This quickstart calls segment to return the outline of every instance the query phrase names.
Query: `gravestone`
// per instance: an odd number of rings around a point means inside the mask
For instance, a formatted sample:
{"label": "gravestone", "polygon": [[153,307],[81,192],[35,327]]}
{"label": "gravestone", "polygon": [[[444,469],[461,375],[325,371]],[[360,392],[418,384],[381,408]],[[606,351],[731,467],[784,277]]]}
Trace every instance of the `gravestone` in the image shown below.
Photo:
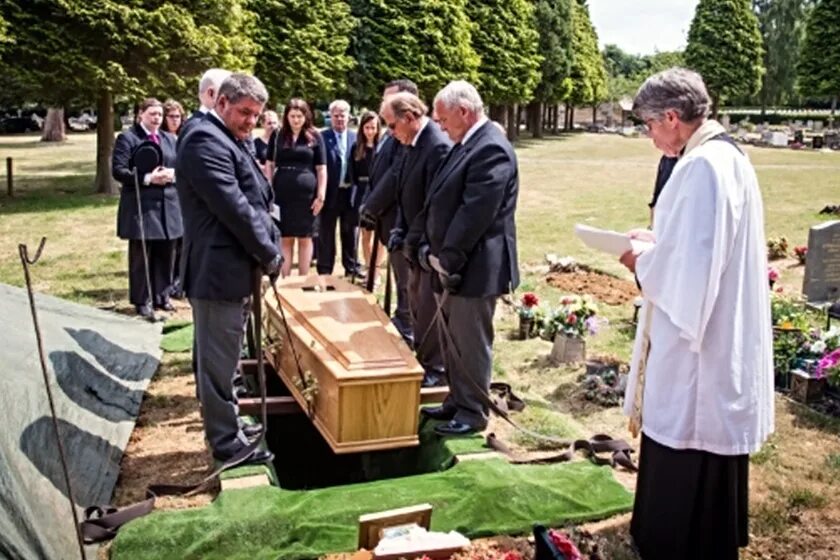
{"label": "gravestone", "polygon": [[731,120],[731,118],[729,114],[723,114],[721,118],[720,124],[724,127],[725,130],[729,131]]}
{"label": "gravestone", "polygon": [[823,121],[816,121],[814,124],[814,131],[817,132],[821,132],[823,129],[824,124]]}
{"label": "gravestone", "polygon": [[814,136],[812,140],[812,143],[813,149],[818,150],[823,148],[824,144],[824,140],[822,136]]}
{"label": "gravestone", "polygon": [[786,147],[789,142],[789,138],[787,134],[788,133],[776,131],[771,133],[769,141],[769,145],[776,147]]}
{"label": "gravestone", "polygon": [[813,130],[814,126],[814,121],[812,120],[808,120],[806,123],[806,128],[809,130]]}
{"label": "gravestone", "polygon": [[810,228],[808,240],[808,250],[803,285],[803,292],[809,302],[825,302],[840,299],[840,221],[835,220],[817,225]]}

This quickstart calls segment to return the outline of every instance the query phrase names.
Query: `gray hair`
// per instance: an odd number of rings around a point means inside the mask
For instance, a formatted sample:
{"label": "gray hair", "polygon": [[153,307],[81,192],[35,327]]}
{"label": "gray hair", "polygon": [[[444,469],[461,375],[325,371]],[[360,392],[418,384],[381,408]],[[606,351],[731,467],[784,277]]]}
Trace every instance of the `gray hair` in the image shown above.
{"label": "gray hair", "polygon": [[328,112],[331,113],[335,110],[346,113],[350,113],[350,106],[348,102],[342,99],[338,99],[331,102],[328,107]]}
{"label": "gray hair", "polygon": [[223,81],[231,75],[230,71],[218,68],[211,68],[203,74],[199,82],[198,92],[199,96],[203,95],[211,87],[218,91]]}
{"label": "gray hair", "polygon": [[440,103],[448,108],[458,107],[462,107],[479,116],[484,115],[484,104],[476,88],[468,82],[461,80],[457,80],[451,82],[438,92],[433,100],[435,104]]}
{"label": "gray hair", "polygon": [[708,117],[710,112],[711,102],[706,86],[700,74],[684,68],[675,67],[656,74],[648,78],[639,89],[635,97],[633,105],[633,113],[642,120],[663,118],[667,110],[674,110],[677,114],[680,121],[689,122]]}
{"label": "gray hair", "polygon": [[235,104],[244,98],[248,98],[263,104],[267,103],[268,97],[268,93],[265,87],[259,79],[251,75],[243,73],[232,73],[223,82],[219,88],[217,97],[225,96],[230,103]]}

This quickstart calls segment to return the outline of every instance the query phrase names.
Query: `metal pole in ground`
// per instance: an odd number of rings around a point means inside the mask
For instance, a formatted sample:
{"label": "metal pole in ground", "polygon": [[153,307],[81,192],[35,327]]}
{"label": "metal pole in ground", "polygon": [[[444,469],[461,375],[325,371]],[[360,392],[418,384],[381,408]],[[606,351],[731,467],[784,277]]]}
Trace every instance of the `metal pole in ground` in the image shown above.
{"label": "metal pole in ground", "polygon": [[7,187],[7,193],[9,197],[14,197],[13,171],[13,157],[7,157],[6,160]]}

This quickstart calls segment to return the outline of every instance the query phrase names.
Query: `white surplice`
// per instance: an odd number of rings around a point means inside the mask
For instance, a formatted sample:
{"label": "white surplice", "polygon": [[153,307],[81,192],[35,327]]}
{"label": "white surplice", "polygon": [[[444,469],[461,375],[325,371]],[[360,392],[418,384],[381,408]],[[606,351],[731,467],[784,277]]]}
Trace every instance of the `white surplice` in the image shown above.
{"label": "white surplice", "polygon": [[642,432],[659,443],[675,449],[696,449],[722,455],[737,455],[755,452],[773,431],[774,414],[772,337],[762,199],[755,172],[747,157],[726,141],[710,138],[723,130],[717,122],[707,121],[691,138],[663,191],[655,211],[655,245],[637,257],[636,272],[650,315],[645,308],[640,315],[625,402],[625,413],[631,416],[646,316],[651,318],[649,333],[651,344],[646,367],[642,406]]}

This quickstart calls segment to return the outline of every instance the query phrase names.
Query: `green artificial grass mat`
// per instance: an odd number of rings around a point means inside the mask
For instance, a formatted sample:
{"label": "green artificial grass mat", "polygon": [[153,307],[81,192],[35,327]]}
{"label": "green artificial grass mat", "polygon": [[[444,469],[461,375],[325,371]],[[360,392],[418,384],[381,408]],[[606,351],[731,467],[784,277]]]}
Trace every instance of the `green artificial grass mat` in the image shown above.
{"label": "green artificial grass mat", "polygon": [[193,338],[193,326],[191,321],[187,320],[173,320],[167,322],[163,327],[163,336],[159,347],[166,352],[184,352],[192,350]]}
{"label": "green artificial grass mat", "polygon": [[203,508],[155,513],[130,523],[122,528],[111,549],[111,560],[136,560],[170,558],[197,559],[272,559],[285,560],[313,558],[332,552],[356,550],[358,517],[363,514],[424,503],[433,504],[432,529],[438,531],[456,530],[471,538],[500,534],[522,534],[530,532],[535,522],[551,526],[603,518],[630,510],[633,495],[614,479],[609,467],[598,467],[586,461],[549,465],[512,465],[501,459],[462,461],[444,472],[304,491],[283,490],[275,487],[262,487],[222,492],[212,504]]}

